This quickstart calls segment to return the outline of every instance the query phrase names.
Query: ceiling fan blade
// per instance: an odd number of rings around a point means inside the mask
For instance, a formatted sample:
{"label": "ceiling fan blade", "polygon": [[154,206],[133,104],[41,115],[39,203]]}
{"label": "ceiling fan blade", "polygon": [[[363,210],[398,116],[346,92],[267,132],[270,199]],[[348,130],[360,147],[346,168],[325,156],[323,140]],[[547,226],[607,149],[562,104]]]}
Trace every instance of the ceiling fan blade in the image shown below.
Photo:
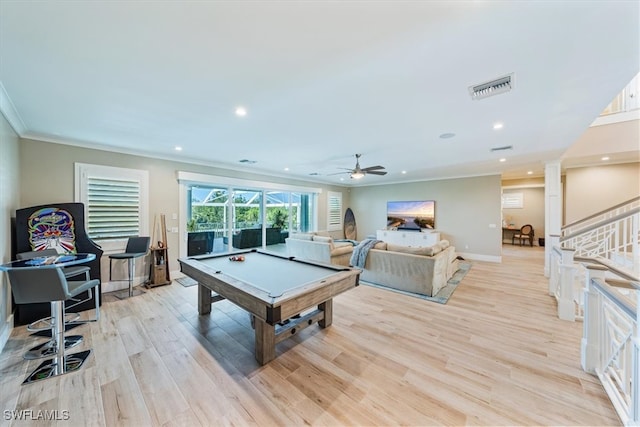
{"label": "ceiling fan blade", "polygon": [[379,165],[377,166],[373,166],[365,168],[362,168],[363,171],[370,171],[374,170],[385,169],[385,167],[383,166],[379,166]]}
{"label": "ceiling fan blade", "polygon": [[379,175],[385,175],[388,173],[385,171],[366,171],[366,174]]}
{"label": "ceiling fan blade", "polygon": [[343,174],[352,173],[351,170],[350,170],[343,172],[339,172],[328,174],[325,175],[328,176]]}

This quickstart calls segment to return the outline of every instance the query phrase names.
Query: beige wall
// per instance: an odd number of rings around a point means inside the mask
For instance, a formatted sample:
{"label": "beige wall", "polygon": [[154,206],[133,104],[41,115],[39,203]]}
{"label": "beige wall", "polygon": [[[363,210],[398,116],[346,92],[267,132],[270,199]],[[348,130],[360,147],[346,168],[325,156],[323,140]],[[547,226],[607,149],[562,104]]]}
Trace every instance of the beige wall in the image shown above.
{"label": "beige wall", "polygon": [[518,227],[529,224],[534,228],[534,244],[538,245],[538,238],[545,238],[545,231],[544,227],[545,221],[545,191],[544,187],[526,187],[524,188],[503,188],[503,193],[523,193],[523,197],[524,201],[523,208],[509,209],[503,209],[503,218]]}
{"label": "beige wall", "polygon": [[565,175],[565,224],[571,223],[633,198],[640,196],[640,162],[613,165],[567,169]]}
{"label": "beige wall", "polygon": [[[178,227],[187,219],[172,220],[172,213],[180,213],[179,186],[177,179],[177,171],[184,171],[202,174],[309,187],[322,188],[322,192],[319,197],[318,229],[326,229],[327,215],[326,197],[329,190],[343,192],[343,203],[345,207],[349,205],[349,195],[344,187],[328,186],[316,183],[252,174],[205,166],[119,153],[32,140],[22,139],[20,146],[20,177],[21,207],[52,203],[74,201],[74,162],[148,170],[150,186],[149,192],[150,210],[149,223],[152,227],[154,215],[162,213],[166,214],[167,228]],[[177,270],[178,266],[176,261],[179,256],[179,233],[168,233],[169,262],[171,270]],[[47,159],[45,168],[41,159]]]}
{"label": "beige wall", "polygon": [[[19,203],[19,183],[18,179],[19,163],[19,139],[3,115],[0,113],[0,263],[6,263],[12,259],[11,240],[11,220]],[[11,332],[13,325],[10,289],[6,273],[0,273],[0,352],[4,346]]]}
{"label": "beige wall", "polygon": [[[386,202],[396,200],[435,200],[436,230],[441,233],[441,238],[449,240],[456,247],[456,251],[470,258],[499,261],[501,253],[501,180],[499,175],[466,178],[428,181],[399,184],[351,188],[351,207],[355,214],[359,239],[375,234],[376,230],[384,228],[386,224]],[[495,228],[490,228],[491,223]]]}

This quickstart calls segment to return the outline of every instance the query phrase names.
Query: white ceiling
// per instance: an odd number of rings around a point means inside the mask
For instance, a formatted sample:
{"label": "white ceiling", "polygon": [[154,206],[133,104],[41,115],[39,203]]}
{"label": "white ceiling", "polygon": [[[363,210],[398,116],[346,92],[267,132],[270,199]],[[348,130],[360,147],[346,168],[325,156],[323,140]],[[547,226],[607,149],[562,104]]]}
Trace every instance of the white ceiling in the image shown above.
{"label": "white ceiling", "polygon": [[[556,160],[579,138],[608,103],[640,70],[640,13],[638,1],[164,1],[0,1],[0,77],[3,112],[21,136],[55,142],[70,143],[315,181],[361,185],[531,170],[541,175],[545,161]],[[514,72],[515,87],[511,92],[478,101],[471,101],[468,87]],[[362,153],[361,166],[385,165],[389,174],[351,182],[347,175],[330,175],[355,165],[354,153]],[[240,105],[248,110],[247,117],[236,117],[233,110]],[[512,144],[513,150],[496,154],[489,149]],[[250,166],[239,164],[241,158],[258,162]],[[501,131],[491,129],[497,121],[505,123]],[[456,133],[451,139],[438,138],[442,133]]]}

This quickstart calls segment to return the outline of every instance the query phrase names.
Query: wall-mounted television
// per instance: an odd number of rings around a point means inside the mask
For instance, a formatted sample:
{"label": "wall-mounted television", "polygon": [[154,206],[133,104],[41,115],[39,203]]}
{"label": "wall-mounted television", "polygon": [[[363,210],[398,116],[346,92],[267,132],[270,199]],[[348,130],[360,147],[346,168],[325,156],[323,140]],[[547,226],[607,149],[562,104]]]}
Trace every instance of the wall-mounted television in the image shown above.
{"label": "wall-mounted television", "polygon": [[387,228],[396,228],[400,230],[412,230],[419,231],[422,229],[435,229],[435,200],[428,200],[424,201],[387,201]]}

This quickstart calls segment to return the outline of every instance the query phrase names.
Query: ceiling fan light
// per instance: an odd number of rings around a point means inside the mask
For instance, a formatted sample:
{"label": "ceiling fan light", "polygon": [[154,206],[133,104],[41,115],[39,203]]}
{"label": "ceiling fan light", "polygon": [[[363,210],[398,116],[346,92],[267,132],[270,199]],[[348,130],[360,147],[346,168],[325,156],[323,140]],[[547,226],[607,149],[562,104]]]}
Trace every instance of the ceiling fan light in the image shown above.
{"label": "ceiling fan light", "polygon": [[364,177],[364,173],[360,172],[354,172],[349,176],[353,179],[360,179]]}

